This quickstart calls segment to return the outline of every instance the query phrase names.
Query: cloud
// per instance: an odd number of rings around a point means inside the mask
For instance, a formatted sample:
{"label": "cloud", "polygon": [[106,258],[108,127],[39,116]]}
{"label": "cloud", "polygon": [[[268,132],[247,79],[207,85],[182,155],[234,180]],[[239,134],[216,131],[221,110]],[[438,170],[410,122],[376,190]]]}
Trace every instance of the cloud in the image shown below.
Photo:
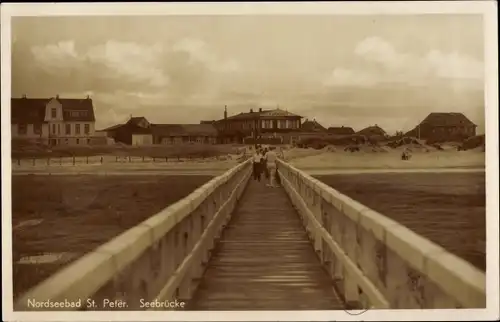
{"label": "cloud", "polygon": [[[228,90],[228,86],[240,70],[240,66],[237,60],[220,57],[204,41],[192,38],[185,38],[176,42],[145,44],[137,42],[127,42],[111,40],[84,48],[73,41],[64,41],[25,48],[23,42],[13,45],[13,91],[18,95],[26,93],[30,95],[30,90],[36,89],[37,95],[52,95],[64,93],[80,93],[91,91],[101,95],[106,104],[111,104],[112,99],[117,104],[133,105],[136,107],[141,104],[156,104],[161,105],[167,102],[183,103],[202,102],[208,100],[216,100]],[[127,97],[126,101],[121,100],[118,96]],[[40,79],[46,79],[42,85]]]}
{"label": "cloud", "polygon": [[474,80],[482,80],[484,77],[484,63],[462,55],[457,52],[454,52],[446,54],[436,50],[431,50],[425,57],[425,62],[431,66],[437,76],[443,78]]}
{"label": "cloud", "polygon": [[168,84],[168,76],[162,71],[158,69],[159,58],[163,53],[163,48],[158,44],[150,46],[142,45],[131,42],[120,42],[112,40],[102,44],[91,48],[85,53],[85,57],[91,62],[105,65],[112,73],[103,77],[117,78],[126,77],[134,78],[142,82],[146,82],[155,87],[162,87]]}
{"label": "cloud", "polygon": [[189,53],[192,61],[203,63],[205,65],[212,71],[217,72],[233,72],[238,71],[240,67],[237,61],[233,59],[225,60],[217,57],[214,52],[210,50],[209,46],[203,41],[198,39],[190,38],[185,38],[173,44],[173,51],[177,51]]}
{"label": "cloud", "polygon": [[375,76],[371,74],[360,71],[343,68],[336,68],[331,74],[330,76],[326,78],[324,84],[327,86],[371,86],[377,84],[378,82]]}
{"label": "cloud", "polygon": [[161,87],[168,84],[168,78],[162,71],[157,68],[159,56],[163,52],[160,45],[146,46],[131,42],[121,42],[110,40],[105,43],[90,48],[86,51],[81,52],[77,52],[74,41],[62,41],[55,44],[51,44],[44,46],[35,46],[31,48],[34,57],[39,66],[48,72],[56,75],[67,73],[73,70],[83,75],[87,75],[90,73],[96,73],[94,76],[104,79],[120,79],[124,78],[138,82],[147,82],[150,86]]}
{"label": "cloud", "polygon": [[75,64],[79,64],[83,61],[79,56],[76,50],[74,41],[62,41],[57,43],[44,46],[35,46],[30,49],[36,61],[42,68],[46,68],[48,70],[58,69],[62,69],[74,66]]}
{"label": "cloud", "polygon": [[447,53],[434,49],[423,55],[418,55],[397,50],[391,43],[379,37],[368,37],[358,43],[352,52],[365,63],[362,70],[358,66],[350,68],[339,67],[324,79],[324,86],[372,86],[377,84],[398,83],[405,83],[418,86],[427,85],[431,83],[447,81],[450,86],[483,87],[484,63],[456,52]]}

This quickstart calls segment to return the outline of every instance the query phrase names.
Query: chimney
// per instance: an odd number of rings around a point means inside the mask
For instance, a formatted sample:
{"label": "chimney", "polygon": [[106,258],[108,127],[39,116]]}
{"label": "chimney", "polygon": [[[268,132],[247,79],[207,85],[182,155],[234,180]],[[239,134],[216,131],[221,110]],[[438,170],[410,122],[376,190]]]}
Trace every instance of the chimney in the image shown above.
{"label": "chimney", "polygon": [[262,108],[259,108],[259,112],[262,112]]}
{"label": "chimney", "polygon": [[59,99],[59,94],[57,94],[56,97],[56,99]]}
{"label": "chimney", "polygon": [[225,105],[224,114],[224,119],[227,119],[227,105]]}
{"label": "chimney", "polygon": [[86,99],[90,99],[90,95],[88,95],[87,94]]}
{"label": "chimney", "polygon": [[26,94],[23,94],[22,97],[24,99],[28,98],[27,97]]}
{"label": "chimney", "polygon": [[253,113],[253,109],[250,109],[250,113]]}

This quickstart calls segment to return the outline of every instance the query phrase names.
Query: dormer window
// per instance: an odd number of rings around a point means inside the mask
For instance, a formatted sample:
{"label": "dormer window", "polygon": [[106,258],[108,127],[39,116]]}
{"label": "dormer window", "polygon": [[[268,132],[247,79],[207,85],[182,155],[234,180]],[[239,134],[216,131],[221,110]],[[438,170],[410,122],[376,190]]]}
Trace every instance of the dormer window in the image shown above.
{"label": "dormer window", "polygon": [[82,117],[83,117],[87,115],[87,111],[71,111],[70,113],[71,117],[77,117],[75,118]]}
{"label": "dormer window", "polygon": [[51,111],[51,116],[52,118],[56,118],[57,116],[57,110],[56,108],[52,108]]}

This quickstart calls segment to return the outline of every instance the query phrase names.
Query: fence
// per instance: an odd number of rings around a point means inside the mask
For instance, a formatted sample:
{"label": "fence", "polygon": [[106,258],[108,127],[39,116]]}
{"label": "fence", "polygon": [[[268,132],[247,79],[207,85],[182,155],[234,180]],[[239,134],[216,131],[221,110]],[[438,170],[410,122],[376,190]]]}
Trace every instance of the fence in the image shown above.
{"label": "fence", "polygon": [[76,166],[77,165],[106,164],[113,163],[148,163],[191,162],[206,162],[217,161],[240,160],[245,159],[247,155],[243,154],[242,156],[236,157],[232,155],[209,157],[172,156],[168,157],[132,156],[101,156],[71,157],[34,158],[16,158],[12,160],[13,167],[28,166],[47,166],[70,165]]}

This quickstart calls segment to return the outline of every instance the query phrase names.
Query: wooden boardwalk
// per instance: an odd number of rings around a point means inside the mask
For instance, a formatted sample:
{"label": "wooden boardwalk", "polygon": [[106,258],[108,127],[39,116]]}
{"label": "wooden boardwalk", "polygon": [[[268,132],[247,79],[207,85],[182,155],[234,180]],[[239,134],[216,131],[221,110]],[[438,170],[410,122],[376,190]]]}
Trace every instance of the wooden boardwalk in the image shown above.
{"label": "wooden boardwalk", "polygon": [[252,180],[239,203],[212,256],[195,296],[188,304],[190,310],[333,310],[345,309],[343,302],[334,290],[332,281],[322,267],[307,236],[300,219],[283,188],[267,188],[264,182],[259,183]]}

